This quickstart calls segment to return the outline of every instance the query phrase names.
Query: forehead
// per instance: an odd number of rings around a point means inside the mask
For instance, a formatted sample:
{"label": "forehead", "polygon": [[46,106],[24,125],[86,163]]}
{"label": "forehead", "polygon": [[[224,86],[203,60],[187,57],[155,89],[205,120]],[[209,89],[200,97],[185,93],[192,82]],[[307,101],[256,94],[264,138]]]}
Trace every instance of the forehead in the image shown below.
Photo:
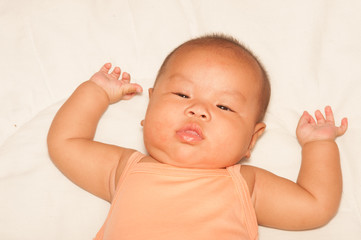
{"label": "forehead", "polygon": [[165,83],[168,81],[176,81],[175,76],[179,75],[183,78],[188,78],[191,80],[195,80],[200,84],[215,84],[218,82],[226,84],[226,87],[231,88],[244,88],[249,85],[255,87],[260,86],[262,75],[261,71],[256,61],[247,53],[228,47],[206,46],[184,46],[176,51],[168,60],[166,64],[163,72],[156,81]]}

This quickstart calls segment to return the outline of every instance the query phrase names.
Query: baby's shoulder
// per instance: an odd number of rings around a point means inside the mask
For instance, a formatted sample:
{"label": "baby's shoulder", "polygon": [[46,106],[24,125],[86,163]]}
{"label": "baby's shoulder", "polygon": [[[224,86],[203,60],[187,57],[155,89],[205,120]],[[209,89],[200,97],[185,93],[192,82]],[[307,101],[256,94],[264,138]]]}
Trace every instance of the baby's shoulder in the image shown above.
{"label": "baby's shoulder", "polygon": [[132,149],[123,148],[123,151],[120,157],[115,173],[115,187],[117,186],[119,179],[125,169],[126,166],[129,160],[134,153],[137,152],[136,150]]}
{"label": "baby's shoulder", "polygon": [[258,168],[254,167],[255,166],[246,165],[242,165],[240,172],[243,178],[246,182],[251,196],[252,196],[255,184],[255,179],[256,173]]}

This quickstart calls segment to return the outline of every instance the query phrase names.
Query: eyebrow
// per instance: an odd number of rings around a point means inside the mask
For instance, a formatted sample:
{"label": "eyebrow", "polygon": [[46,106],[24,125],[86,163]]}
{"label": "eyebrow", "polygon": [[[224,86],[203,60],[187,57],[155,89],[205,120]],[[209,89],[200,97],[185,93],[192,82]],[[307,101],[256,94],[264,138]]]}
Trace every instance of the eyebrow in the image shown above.
{"label": "eyebrow", "polygon": [[244,94],[239,91],[235,90],[224,90],[219,92],[222,94],[236,96],[238,97],[236,98],[240,98],[242,101],[247,102],[247,98],[244,95]]}
{"label": "eyebrow", "polygon": [[193,82],[187,78],[182,74],[178,73],[174,73],[176,74],[171,74],[173,75],[169,76],[169,79],[173,80],[174,79],[185,81],[189,82]]}
{"label": "eyebrow", "polygon": [[[242,101],[247,102],[247,99],[243,93],[239,91],[231,89],[227,90],[220,90],[219,92],[220,94],[238,96]],[[176,79],[182,81],[188,82],[192,84],[193,84],[193,81],[190,80],[183,75],[184,74],[178,73],[176,73],[170,76],[169,77],[171,83],[173,79]]]}

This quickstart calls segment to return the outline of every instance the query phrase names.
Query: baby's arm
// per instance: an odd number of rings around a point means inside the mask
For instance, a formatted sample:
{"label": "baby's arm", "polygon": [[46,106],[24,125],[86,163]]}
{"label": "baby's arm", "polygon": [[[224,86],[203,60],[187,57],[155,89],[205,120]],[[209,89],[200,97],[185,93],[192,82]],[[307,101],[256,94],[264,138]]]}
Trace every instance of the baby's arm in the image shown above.
{"label": "baby's arm", "polygon": [[343,119],[340,127],[335,126],[333,114],[330,107],[326,107],[325,110],[326,119],[319,110],[315,113],[317,123],[309,113],[305,112],[301,117],[296,131],[299,142],[302,148],[302,163],[298,178],[297,183],[293,182],[257,168],[253,168],[254,176],[254,191],[255,207],[259,224],[272,227],[291,230],[298,230],[314,228],[324,225],[335,215],[338,209],[342,191],[342,180],[339,153],[335,138],[344,134],[347,128],[347,119]]}
{"label": "baby's arm", "polygon": [[139,85],[130,83],[130,75],[124,72],[121,80],[118,80],[120,76],[120,70],[117,66],[110,74],[111,63],[103,65],[100,71],[94,74],[90,80],[81,84],[59,110],[54,119],[49,131],[48,138],[48,147],[50,156],[55,164],[68,178],[81,187],[97,196],[109,201],[111,197],[109,190],[109,186],[116,184],[108,177],[114,175],[116,170],[121,166],[122,160],[128,157],[132,150],[122,148],[93,141],[98,121],[109,105],[122,99],[129,99],[137,93],[143,91]]}

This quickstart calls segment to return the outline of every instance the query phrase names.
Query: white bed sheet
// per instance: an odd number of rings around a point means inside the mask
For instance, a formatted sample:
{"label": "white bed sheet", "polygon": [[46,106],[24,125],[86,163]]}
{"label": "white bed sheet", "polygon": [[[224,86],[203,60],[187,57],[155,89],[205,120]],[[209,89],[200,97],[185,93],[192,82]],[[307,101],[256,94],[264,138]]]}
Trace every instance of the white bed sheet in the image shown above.
{"label": "white bed sheet", "polygon": [[[101,1],[71,0],[56,1],[50,0],[1,0],[0,8],[0,239],[8,240],[41,239],[92,239],[104,220],[110,205],[75,186],[56,169],[48,157],[46,145],[46,134],[54,114],[77,85],[86,80],[105,62],[110,61],[132,74],[134,80],[146,89],[151,86],[161,62],[168,52],[184,41],[205,33],[220,32],[233,35],[250,47],[262,60],[270,75],[272,86],[272,98],[266,118],[267,130],[256,147],[249,163],[269,170],[279,175],[295,180],[299,169],[300,161],[300,149],[295,136],[297,121],[304,110],[313,111],[328,104],[332,106],[338,121],[344,116],[349,117],[349,129],[345,136],[337,140],[341,153],[344,182],[343,198],[338,214],[328,225],[312,231],[290,232],[260,227],[260,239],[361,239],[361,127],[361,43],[361,0],[323,0],[315,1],[205,0],[152,1],[140,0],[105,0]],[[102,119],[96,136],[97,140],[139,149],[144,152],[140,122],[143,118],[148,96],[144,94],[132,100],[111,106]],[[120,132],[127,132],[127,139],[120,139]]]}

